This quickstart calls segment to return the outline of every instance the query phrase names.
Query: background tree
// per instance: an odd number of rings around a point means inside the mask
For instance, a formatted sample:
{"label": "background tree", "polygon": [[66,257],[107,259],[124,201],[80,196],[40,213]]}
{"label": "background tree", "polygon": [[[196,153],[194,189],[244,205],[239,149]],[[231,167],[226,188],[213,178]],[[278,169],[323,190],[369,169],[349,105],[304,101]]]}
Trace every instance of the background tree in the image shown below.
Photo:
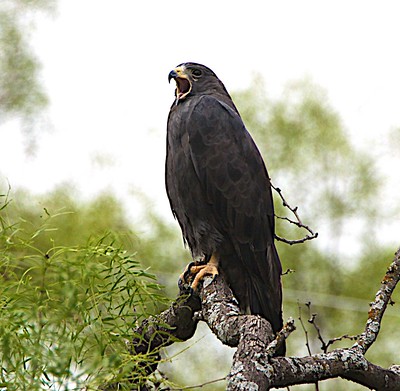
{"label": "background tree", "polygon": [[[75,201],[72,195],[60,189],[43,197],[34,197],[26,192],[15,192],[15,200],[11,200],[3,193],[0,200],[0,298],[2,310],[0,316],[0,386],[8,390],[77,389],[97,389],[103,384],[118,381],[121,389],[130,389],[131,383],[145,382],[145,375],[137,357],[129,353],[127,342],[132,336],[132,329],[144,319],[163,308],[167,302],[154,276],[141,266],[132,248],[140,248],[137,238],[123,216],[123,212],[117,201],[110,195],[101,195],[92,201],[85,203]],[[147,360],[149,364],[155,360],[150,354]]]}
{"label": "background tree", "polygon": [[34,20],[32,16],[36,11],[53,12],[56,0],[3,0],[0,5],[0,125],[5,121],[15,117],[19,119],[27,137],[28,145],[32,148],[35,140],[34,133],[36,129],[34,120],[38,119],[39,113],[48,105],[48,99],[40,81],[40,70],[41,66],[31,47],[29,42]]}

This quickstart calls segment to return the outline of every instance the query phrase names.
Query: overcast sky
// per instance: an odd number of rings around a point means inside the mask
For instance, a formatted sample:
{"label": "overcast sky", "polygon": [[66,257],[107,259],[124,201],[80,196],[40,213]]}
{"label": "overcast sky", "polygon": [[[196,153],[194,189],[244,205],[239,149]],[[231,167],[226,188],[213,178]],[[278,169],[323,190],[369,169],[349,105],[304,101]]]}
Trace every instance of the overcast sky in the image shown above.
{"label": "overcast sky", "polygon": [[78,187],[83,196],[90,196],[103,189],[111,190],[124,200],[128,208],[134,212],[133,192],[140,190],[151,196],[158,210],[167,211],[168,205],[164,189],[164,163],[166,118],[173,98],[174,86],[167,83],[167,75],[174,66],[185,61],[196,61],[212,67],[230,91],[247,88],[254,73],[260,73],[265,80],[265,87],[270,96],[278,96],[287,82],[309,77],[327,91],[331,104],[340,114],[355,143],[374,146],[370,152],[379,158],[382,172],[390,172],[394,182],[400,183],[400,170],[382,155],[380,147],[387,141],[387,132],[400,125],[400,42],[399,3],[395,1],[378,2],[374,1],[243,1],[205,0],[199,1],[61,0],[55,17],[38,16],[36,31],[33,36],[33,46],[43,65],[41,76],[51,102],[35,157],[25,157],[23,139],[15,121],[0,127],[3,143],[0,158],[0,173],[13,187],[24,186],[38,193],[47,191],[64,181]]}

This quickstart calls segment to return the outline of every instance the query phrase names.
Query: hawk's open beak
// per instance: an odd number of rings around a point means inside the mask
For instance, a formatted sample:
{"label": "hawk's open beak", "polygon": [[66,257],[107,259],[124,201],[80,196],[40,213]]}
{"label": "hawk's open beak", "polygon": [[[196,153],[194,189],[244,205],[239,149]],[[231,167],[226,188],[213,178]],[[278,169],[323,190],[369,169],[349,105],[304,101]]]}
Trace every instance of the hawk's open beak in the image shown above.
{"label": "hawk's open beak", "polygon": [[174,78],[178,77],[178,75],[176,71],[174,70],[173,70],[169,73],[168,77],[168,81],[170,84],[171,79],[176,79]]}
{"label": "hawk's open beak", "polygon": [[185,71],[185,67],[181,66],[179,66],[170,72],[168,76],[168,80],[170,83],[171,79],[174,79],[176,83],[176,94],[177,102],[180,100],[185,98],[190,92],[192,88],[192,84],[190,80]]}

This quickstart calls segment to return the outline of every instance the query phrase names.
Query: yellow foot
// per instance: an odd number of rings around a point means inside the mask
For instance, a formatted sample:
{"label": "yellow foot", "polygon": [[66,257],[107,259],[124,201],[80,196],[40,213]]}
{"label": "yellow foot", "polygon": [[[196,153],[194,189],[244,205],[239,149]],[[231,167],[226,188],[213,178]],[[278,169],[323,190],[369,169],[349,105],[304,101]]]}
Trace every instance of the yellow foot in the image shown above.
{"label": "yellow foot", "polygon": [[218,258],[213,254],[207,264],[202,264],[197,262],[193,262],[188,265],[185,270],[180,276],[180,282],[188,284],[192,290],[196,290],[199,283],[205,276],[210,275],[214,278],[219,274],[218,269]]}
{"label": "yellow foot", "polygon": [[214,279],[216,275],[218,275],[219,274],[218,269],[216,265],[210,262],[209,262],[205,265],[195,266],[191,268],[191,273],[196,274],[194,279],[191,285],[192,290],[196,290],[198,285],[203,278],[208,275],[211,275]]}

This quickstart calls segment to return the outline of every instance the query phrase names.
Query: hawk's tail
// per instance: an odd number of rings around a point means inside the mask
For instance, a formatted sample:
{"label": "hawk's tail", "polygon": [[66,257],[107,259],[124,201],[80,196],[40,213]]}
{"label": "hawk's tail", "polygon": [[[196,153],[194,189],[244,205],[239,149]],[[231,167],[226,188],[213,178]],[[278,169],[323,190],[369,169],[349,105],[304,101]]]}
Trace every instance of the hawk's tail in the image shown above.
{"label": "hawk's tail", "polygon": [[[249,304],[251,314],[259,314],[268,320],[271,324],[274,333],[279,332],[283,328],[282,307],[282,289],[281,280],[282,268],[278,254],[274,244],[269,244],[266,254],[257,253],[253,253],[255,259],[254,265],[258,265],[256,273],[251,273],[250,278],[251,282],[248,286]],[[277,351],[276,356],[284,356],[286,349],[285,342]]]}
{"label": "hawk's tail", "polygon": [[[221,270],[226,278],[235,296],[238,300],[241,309],[244,313],[259,314],[270,322],[270,323],[275,334],[283,328],[282,311],[282,293],[281,278],[282,270],[280,260],[274,244],[268,244],[267,250],[263,251],[256,251],[248,244],[238,244],[234,247],[230,242],[225,242],[221,248],[220,264]],[[278,350],[276,356],[285,356],[285,345],[283,344]]]}

